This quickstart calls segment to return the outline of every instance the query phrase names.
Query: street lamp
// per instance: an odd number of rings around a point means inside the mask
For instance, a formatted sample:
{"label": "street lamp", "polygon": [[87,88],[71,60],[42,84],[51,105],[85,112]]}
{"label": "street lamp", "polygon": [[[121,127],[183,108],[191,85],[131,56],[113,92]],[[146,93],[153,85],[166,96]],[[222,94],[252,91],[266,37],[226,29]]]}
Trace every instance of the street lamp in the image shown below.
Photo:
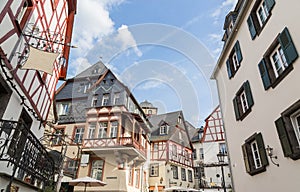
{"label": "street lamp", "polygon": [[223,152],[219,151],[219,153],[217,155],[218,160],[221,167],[222,177],[222,186],[224,190],[224,192],[226,192],[225,181],[224,176],[224,172],[223,167],[224,161],[226,154]]}

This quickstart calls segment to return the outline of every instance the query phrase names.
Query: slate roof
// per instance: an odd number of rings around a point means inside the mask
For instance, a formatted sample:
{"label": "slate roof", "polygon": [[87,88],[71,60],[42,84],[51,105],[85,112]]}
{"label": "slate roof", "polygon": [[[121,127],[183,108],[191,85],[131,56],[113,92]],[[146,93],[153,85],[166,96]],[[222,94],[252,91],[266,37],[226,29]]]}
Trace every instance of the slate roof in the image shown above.
{"label": "slate roof", "polygon": [[82,84],[89,83],[92,79],[92,81],[96,81],[98,79],[107,71],[107,67],[100,61],[80,73],[73,78],[67,80],[58,90],[56,94],[56,100],[62,100],[66,99],[87,97],[89,95],[86,93],[81,92],[83,91],[78,91],[80,87]]}
{"label": "slate roof", "polygon": [[[150,140],[153,141],[163,141],[170,140],[186,147],[190,147],[189,139],[187,133],[186,125],[185,125],[182,111],[175,111],[177,112],[165,113],[167,114],[154,115],[150,116],[149,120],[150,122],[153,126]],[[164,135],[160,135],[160,126],[162,123],[166,123],[169,125],[169,129],[168,134]],[[178,126],[184,129],[184,131],[185,132],[181,131],[182,135],[182,139],[179,138],[179,134],[180,130],[181,129],[176,126]],[[178,119],[179,115],[182,119],[182,123],[178,125]]]}

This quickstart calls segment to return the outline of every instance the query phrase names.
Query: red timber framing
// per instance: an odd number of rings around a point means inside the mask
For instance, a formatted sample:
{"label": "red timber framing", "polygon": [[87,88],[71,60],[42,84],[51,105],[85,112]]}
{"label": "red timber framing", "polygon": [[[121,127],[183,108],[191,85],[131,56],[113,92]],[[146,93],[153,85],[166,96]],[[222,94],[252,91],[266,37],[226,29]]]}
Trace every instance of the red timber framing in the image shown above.
{"label": "red timber framing", "polygon": [[205,126],[203,132],[203,136],[200,142],[210,142],[225,141],[225,138],[223,124],[220,107],[218,105],[213,111],[205,120]]}
{"label": "red timber framing", "polygon": [[[0,53],[1,59],[13,79],[24,94],[23,97],[29,102],[37,117],[41,120],[46,120],[53,100],[58,79],[65,79],[68,66],[71,39],[72,35],[74,16],[76,12],[76,0],[18,0],[7,0],[0,13],[0,26],[1,30],[0,43]],[[41,71],[20,69],[19,66],[24,63],[24,56],[27,56],[28,48],[28,44],[41,50],[61,53],[54,65],[53,75]]]}
{"label": "red timber framing", "polygon": [[[125,106],[106,107],[94,109],[94,108],[87,112],[87,122],[85,126],[85,130],[84,139],[82,147],[90,149],[105,148],[109,150],[114,147],[133,147],[136,149],[145,157],[147,156],[147,152],[148,144],[146,134],[142,134],[147,132],[140,121],[139,115],[134,114],[127,112]],[[99,129],[100,127],[100,122],[107,122],[107,133],[106,137],[102,138],[98,138]],[[111,122],[118,121],[118,129],[116,138],[109,137],[111,129]],[[95,133],[95,138],[88,138],[88,129],[90,123],[96,124]]]}
{"label": "red timber framing", "polygon": [[192,158],[192,150],[185,147],[174,142],[170,141],[161,141],[157,142],[153,142],[151,145],[151,153],[150,151],[151,157],[151,161],[160,160],[170,161],[176,163],[187,166],[192,167],[193,163]]}

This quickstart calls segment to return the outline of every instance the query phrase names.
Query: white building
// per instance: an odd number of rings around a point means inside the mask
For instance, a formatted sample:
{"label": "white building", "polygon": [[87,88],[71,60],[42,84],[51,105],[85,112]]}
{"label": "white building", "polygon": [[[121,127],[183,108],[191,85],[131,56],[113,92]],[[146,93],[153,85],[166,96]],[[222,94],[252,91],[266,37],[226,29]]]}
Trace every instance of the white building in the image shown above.
{"label": "white building", "polygon": [[39,139],[43,136],[44,128],[53,99],[56,85],[59,78],[63,79],[66,75],[70,46],[64,46],[71,42],[73,24],[76,8],[76,4],[75,0],[59,0],[53,1],[47,0],[43,1],[39,0],[8,0],[0,2],[0,97],[1,102],[0,111],[0,191],[36,191],[48,187],[52,187],[56,165],[54,161],[51,157],[52,153],[48,153],[41,143]]}
{"label": "white building", "polygon": [[300,2],[296,0],[285,1],[275,0],[239,0],[234,10],[226,18],[225,24],[224,47],[218,61],[212,77],[216,78],[226,134],[234,187],[235,191],[251,192],[256,191],[299,191],[297,175],[300,168],[300,136],[299,127],[300,123],[299,112],[300,90],[296,87],[299,81],[300,63],[298,56],[300,48],[300,27],[297,21],[300,16],[299,8]]}

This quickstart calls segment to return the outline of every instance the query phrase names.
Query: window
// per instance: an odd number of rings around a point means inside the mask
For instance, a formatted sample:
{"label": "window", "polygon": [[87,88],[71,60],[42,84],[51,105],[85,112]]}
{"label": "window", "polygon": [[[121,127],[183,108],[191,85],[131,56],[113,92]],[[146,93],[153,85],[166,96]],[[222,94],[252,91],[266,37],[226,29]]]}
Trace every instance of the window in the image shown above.
{"label": "window", "polygon": [[61,103],[60,106],[59,115],[67,115],[69,113],[70,105],[69,103]]}
{"label": "window", "polygon": [[94,95],[92,99],[91,107],[92,105],[92,107],[96,107],[97,105],[97,100],[98,98],[97,97],[99,96],[95,95]]}
{"label": "window", "polygon": [[242,55],[240,47],[239,41],[236,41],[236,42],[233,49],[230,54],[229,57],[226,62],[228,76],[230,80],[235,75],[241,64],[243,58]]}
{"label": "window", "polygon": [[263,140],[262,135],[261,133],[255,133],[245,141],[245,142],[242,146],[243,155],[244,159],[245,167],[248,174],[253,175],[266,171],[266,167],[269,163],[268,162],[267,156]]}
{"label": "window", "polygon": [[103,94],[102,101],[102,106],[107,106],[108,104],[109,98],[109,94]]}
{"label": "window", "polygon": [[149,109],[148,112],[149,116],[150,115],[152,114],[152,110]]}
{"label": "window", "polygon": [[120,104],[120,93],[118,92],[114,94],[114,104],[116,105]]}
{"label": "window", "polygon": [[199,151],[199,156],[200,160],[203,160],[204,158],[204,152],[203,148],[200,148]]}
{"label": "window", "polygon": [[91,173],[91,177],[98,180],[102,180],[103,168],[104,161],[102,160],[96,160],[92,162]]}
{"label": "window", "polygon": [[271,12],[275,4],[275,0],[257,0],[253,7],[249,16],[247,20],[247,22],[251,37],[253,39],[260,34],[263,28],[267,22],[271,15]]}
{"label": "window", "polygon": [[83,92],[86,93],[89,88],[90,88],[91,84],[92,83],[86,83],[84,84],[84,88]]}
{"label": "window", "polygon": [[193,149],[193,159],[197,159],[197,150],[195,149]]}
{"label": "window", "polygon": [[90,139],[95,138],[95,131],[96,125],[94,124],[89,124],[88,134],[88,138]]}
{"label": "window", "polygon": [[181,179],[182,181],[186,181],[186,172],[185,168],[181,168]]}
{"label": "window", "polygon": [[193,182],[193,177],[192,170],[188,170],[188,180],[189,182]]}
{"label": "window", "polygon": [[173,179],[178,179],[178,167],[174,165],[171,165],[171,169],[173,174]]}
{"label": "window", "polygon": [[100,122],[99,125],[98,138],[106,138],[107,136],[107,132],[108,122]]}
{"label": "window", "polygon": [[110,137],[113,138],[117,137],[118,127],[118,122],[116,121],[112,121],[110,124]]}
{"label": "window", "polygon": [[263,59],[262,59],[258,65],[259,70],[263,84],[265,90],[269,89],[270,87],[275,88],[278,83],[293,69],[293,62],[298,58],[298,54],[289,32],[286,27],[276,38],[264,55]]}
{"label": "window", "polygon": [[159,175],[159,164],[157,163],[153,164],[151,164],[150,167],[150,177],[158,177]]}
{"label": "window", "polygon": [[163,135],[168,134],[168,125],[165,123],[161,125],[160,128],[160,135]]}
{"label": "window", "polygon": [[266,21],[268,16],[269,16],[269,13],[268,8],[265,1],[263,1],[259,7],[256,13],[257,15],[258,20],[261,27],[263,26]]}
{"label": "window", "polygon": [[82,141],[84,133],[84,127],[77,127],[75,130],[74,143],[82,143]]}
{"label": "window", "polygon": [[224,154],[227,154],[226,144],[224,143],[220,143],[219,146],[219,151]]}
{"label": "window", "polygon": [[179,130],[178,134],[179,140],[182,140],[182,134]]}
{"label": "window", "polygon": [[62,143],[62,137],[64,134],[64,129],[58,129],[53,133],[53,137],[54,136],[52,141],[53,143],[53,145],[61,145]]}
{"label": "window", "polygon": [[177,120],[177,123],[180,124],[182,123],[182,117],[180,115]]}
{"label": "window", "polygon": [[280,118],[275,121],[275,123],[277,130],[278,136],[282,147],[283,153],[285,157],[289,157],[294,160],[300,159],[300,126],[299,128],[300,122],[300,100],[299,100],[282,113]]}
{"label": "window", "polygon": [[236,118],[236,120],[242,120],[251,112],[251,108],[254,104],[254,103],[250,87],[249,81],[246,81],[239,90],[233,100],[233,104]]}
{"label": "window", "polygon": [[175,157],[177,157],[177,147],[174,143],[172,146],[172,155]]}

